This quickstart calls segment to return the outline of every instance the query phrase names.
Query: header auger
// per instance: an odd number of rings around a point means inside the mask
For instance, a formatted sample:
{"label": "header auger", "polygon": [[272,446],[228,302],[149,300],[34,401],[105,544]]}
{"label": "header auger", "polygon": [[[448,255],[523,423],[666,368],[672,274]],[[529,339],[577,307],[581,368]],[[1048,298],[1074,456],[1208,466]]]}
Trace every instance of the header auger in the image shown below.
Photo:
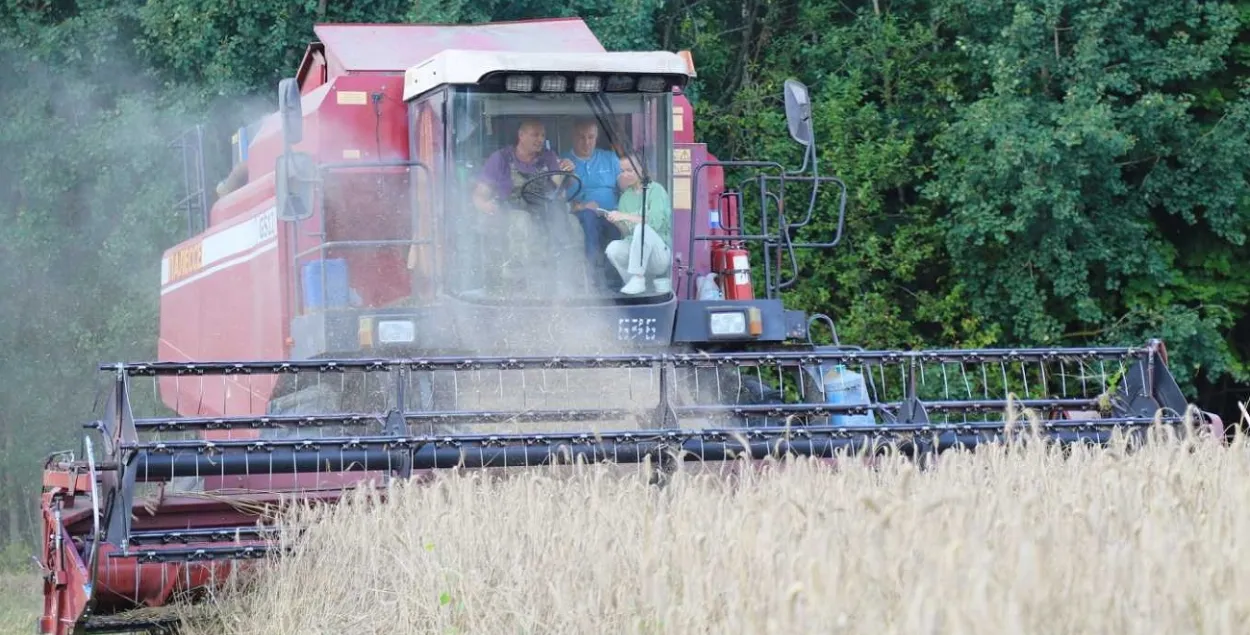
{"label": "header auger", "polygon": [[[1105,443],[1117,435],[1145,438],[1155,428],[1221,427],[1217,418],[1189,411],[1157,340],[1140,347],[894,351],[815,343],[809,325],[832,319],[785,307],[780,294],[798,278],[796,249],[833,249],[842,239],[847,187],[818,171],[807,88],[793,79],[783,86],[790,135],[806,150],[799,172],[768,161],[719,161],[693,138],[693,114],[682,90],[694,72],[690,57],[667,52],[607,53],[579,19],[484,25],[322,25],[295,77],[280,83],[277,113],[239,131],[236,164],[211,209],[192,207],[203,179],[187,182],[191,235],[161,262],[161,320],[157,361],[101,365],[111,387],[103,415],[89,426],[81,458],[69,452],[47,460],[42,497],[44,596],[40,633],[121,632],[171,626],[174,602],[191,601],[247,562],[276,554],[274,508],[300,501],[336,502],[351,487],[460,469],[508,470],[580,462],[652,465],[658,482],[682,463],[729,466],[774,457],[898,452],[917,459],[1021,435],[1065,443]],[[817,210],[818,187],[841,193],[835,216]],[[786,217],[786,193],[805,186],[805,213]],[[724,187],[726,172],[752,171],[739,189]]]}

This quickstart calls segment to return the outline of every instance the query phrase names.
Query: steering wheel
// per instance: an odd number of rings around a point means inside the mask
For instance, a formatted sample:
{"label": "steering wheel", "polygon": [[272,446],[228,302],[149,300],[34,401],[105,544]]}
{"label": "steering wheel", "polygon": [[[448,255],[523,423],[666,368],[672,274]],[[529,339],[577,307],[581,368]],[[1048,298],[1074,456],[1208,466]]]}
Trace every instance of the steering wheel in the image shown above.
{"label": "steering wheel", "polygon": [[583,186],[581,179],[575,173],[560,171],[544,171],[536,174],[527,179],[520,187],[520,196],[528,203],[535,205],[556,200],[556,193],[561,189],[567,189],[568,182],[564,181],[559,187],[551,187],[549,183],[539,183],[543,179],[556,176],[563,176],[577,181],[577,188],[565,197],[565,203],[569,202],[579,194]]}

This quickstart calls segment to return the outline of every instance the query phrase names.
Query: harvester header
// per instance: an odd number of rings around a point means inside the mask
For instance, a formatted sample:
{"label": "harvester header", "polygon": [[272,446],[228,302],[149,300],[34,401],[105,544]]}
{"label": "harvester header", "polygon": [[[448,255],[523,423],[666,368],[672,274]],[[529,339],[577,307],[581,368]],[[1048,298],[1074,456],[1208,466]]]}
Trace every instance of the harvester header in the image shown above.
{"label": "harvester header", "polygon": [[[694,138],[694,111],[684,92],[694,71],[688,55],[664,51],[607,52],[579,19],[484,25],[321,25],[296,74],[278,84],[276,113],[238,131],[234,168],[209,206],[203,171],[190,170],[180,206],[188,216],[188,236],[163,257],[157,360],[101,364],[111,389],[103,413],[89,425],[82,450],[54,455],[46,463],[42,493],[44,597],[39,633],[119,632],[166,627],[174,618],[172,603],[193,600],[249,560],[276,553],[270,512],[283,501],[337,502],[347,488],[428,476],[444,468],[508,469],[577,462],[650,463],[659,483],[680,463],[728,464],[797,455],[827,459],[889,451],[923,459],[1023,435],[1040,442],[1103,444],[1120,435],[1144,440],[1153,429],[1223,431],[1218,417],[1190,409],[1168,366],[1162,341],[1126,347],[921,350],[870,350],[840,342],[834,318],[788,306],[782,294],[802,276],[797,252],[834,250],[843,238],[848,188],[837,177],[820,174],[808,87],[789,79],[782,88],[788,134],[805,154],[797,171],[770,160],[721,160]],[[198,128],[180,140],[187,164],[202,166]]]}

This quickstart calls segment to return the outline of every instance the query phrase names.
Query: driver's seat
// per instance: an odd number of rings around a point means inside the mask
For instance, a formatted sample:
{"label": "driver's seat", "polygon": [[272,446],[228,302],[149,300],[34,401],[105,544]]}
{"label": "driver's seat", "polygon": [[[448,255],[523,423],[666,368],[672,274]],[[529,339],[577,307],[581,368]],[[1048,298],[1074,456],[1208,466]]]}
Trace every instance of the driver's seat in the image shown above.
{"label": "driver's seat", "polygon": [[[607,259],[605,248],[612,241],[622,237],[619,228],[595,218],[584,225],[580,214],[572,214],[570,201],[580,193],[580,179],[574,174],[567,187],[559,189],[548,179],[526,184],[524,193],[519,195],[525,199],[525,205],[535,213],[543,216],[545,223],[556,217],[571,218],[576,228],[571,237],[566,235],[561,247],[568,257],[561,261],[565,268],[574,260],[584,282],[585,293],[602,292],[620,288],[624,283],[616,269]],[[598,231],[598,249],[590,250],[590,242],[586,224]],[[582,257],[574,256],[574,251]]]}
{"label": "driver's seat", "polygon": [[580,192],[579,181],[575,175],[566,187],[558,189],[550,180],[525,181],[524,192],[518,192],[516,196],[538,221],[538,230],[543,232],[557,252],[553,254],[550,266],[560,272],[575,275],[581,293],[594,294],[620,288],[623,284],[617,271],[607,259],[604,249],[608,243],[620,237],[619,231],[613,226],[602,223],[590,223],[601,232],[598,238],[599,248],[592,253],[586,253],[590,242],[581,219],[571,212],[570,200]]}
{"label": "driver's seat", "polygon": [[480,219],[493,227],[489,232],[509,242],[500,246],[483,243],[480,255],[491,271],[492,284],[501,296],[515,296],[521,299],[582,296],[590,290],[586,279],[585,237],[579,222],[569,211],[569,204],[550,180],[525,178],[519,172],[513,179],[514,190],[507,203],[511,209],[500,218]]}

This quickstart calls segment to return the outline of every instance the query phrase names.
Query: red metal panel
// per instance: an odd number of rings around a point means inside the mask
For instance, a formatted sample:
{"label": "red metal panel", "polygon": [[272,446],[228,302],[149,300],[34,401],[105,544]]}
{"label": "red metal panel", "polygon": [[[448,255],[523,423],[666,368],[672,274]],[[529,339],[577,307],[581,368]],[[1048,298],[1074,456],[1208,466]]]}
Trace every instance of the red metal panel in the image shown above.
{"label": "red metal panel", "polygon": [[[406,159],[408,155],[408,128],[405,105],[403,101],[403,79],[399,76],[344,76],[330,80],[328,92],[315,111],[305,110],[305,134],[317,127],[316,145],[307,145],[308,151],[314,151],[320,162],[365,161]],[[374,104],[374,93],[381,93],[381,102]]]}
{"label": "red metal panel", "polygon": [[[280,120],[275,113],[265,117],[255,134],[248,150],[248,160],[249,182],[259,180],[262,176],[273,172],[276,159],[283,151]],[[294,146],[294,150],[316,153],[323,132],[317,124],[319,113],[326,103],[335,101],[331,93],[334,83],[330,82],[304,94],[300,104],[304,114],[303,131],[303,140]],[[217,205],[227,204],[231,197],[224,197]],[[214,215],[218,214],[214,208]]]}
{"label": "red metal panel", "polygon": [[260,204],[273,200],[275,194],[274,185],[274,176],[271,164],[269,170],[236,190],[217,200],[210,210],[209,219],[209,227],[215,227],[253,209]]}
{"label": "red metal panel", "polygon": [[[327,178],[327,186],[334,191],[326,205],[328,241],[408,241],[412,236],[409,180],[404,170],[371,168],[335,174]],[[349,284],[365,306],[383,306],[411,295],[409,272],[406,265],[409,252],[408,245],[343,247],[330,245],[324,257],[345,260]],[[315,261],[322,257],[320,252],[314,252],[302,258],[301,262]]]}
{"label": "red metal panel", "polygon": [[296,73],[296,78],[301,88],[301,92],[306,92],[323,84],[328,80],[328,67],[323,44],[315,41],[308,47]]}
{"label": "red metal panel", "polygon": [[[73,632],[73,625],[84,611],[91,592],[89,571],[79,554],[77,546],[65,523],[66,512],[58,522],[54,509],[56,492],[44,493],[41,501],[42,533],[44,540],[41,551],[40,565],[45,569],[43,582],[44,604],[43,611],[38,623],[37,632],[44,634],[67,635]],[[66,505],[73,510],[74,501],[65,501]]]}
{"label": "red metal panel", "polygon": [[[294,146],[295,150],[311,153],[318,163],[407,159],[407,125],[402,97],[402,77],[361,76],[336,78],[303,96],[302,105],[304,116],[302,141]],[[280,123],[276,115],[269,115],[261,125],[249,146],[248,155],[249,183],[217,201],[210,212],[211,223],[216,224],[231,218],[260,201],[273,196],[272,175],[276,159],[283,151]],[[371,98],[372,93],[382,93],[382,101],[375,106]]]}
{"label": "red metal panel", "polygon": [[[280,243],[282,233],[272,214],[272,202],[266,202],[233,219],[210,229],[205,235],[171,250],[169,276],[161,290],[159,360],[194,361],[241,359],[277,359],[285,356],[286,318],[282,309],[284,282]],[[162,401],[181,414],[206,416],[263,414],[273,377],[229,379],[225,382],[170,377],[161,379]]]}
{"label": "red metal panel", "polygon": [[675,143],[695,143],[694,124],[694,109],[687,97],[681,92],[675,91],[673,97],[673,139]]}
{"label": "red metal panel", "polygon": [[[723,170],[718,167],[706,167],[699,172],[698,194],[692,192],[694,171],[706,161],[715,160],[707,151],[705,143],[674,143],[672,201],[674,216],[674,236],[673,251],[675,260],[679,259],[683,267],[692,267],[697,274],[704,274],[710,271],[710,243],[706,241],[695,242],[693,253],[690,253],[690,217],[693,212],[695,219],[694,231],[697,236],[711,233],[708,226],[708,210],[716,205],[718,195],[723,191]],[[678,284],[685,284],[686,280],[681,271],[676,271],[679,275]],[[677,287],[677,293],[685,293],[685,288]]]}
{"label": "red metal panel", "polygon": [[333,76],[337,62],[342,72],[400,72],[445,49],[455,48],[504,51],[604,52],[604,48],[582,19],[576,18],[557,18],[465,25],[435,24],[318,24],[313,28],[317,38],[324,43],[328,57],[333,60],[330,69]]}

